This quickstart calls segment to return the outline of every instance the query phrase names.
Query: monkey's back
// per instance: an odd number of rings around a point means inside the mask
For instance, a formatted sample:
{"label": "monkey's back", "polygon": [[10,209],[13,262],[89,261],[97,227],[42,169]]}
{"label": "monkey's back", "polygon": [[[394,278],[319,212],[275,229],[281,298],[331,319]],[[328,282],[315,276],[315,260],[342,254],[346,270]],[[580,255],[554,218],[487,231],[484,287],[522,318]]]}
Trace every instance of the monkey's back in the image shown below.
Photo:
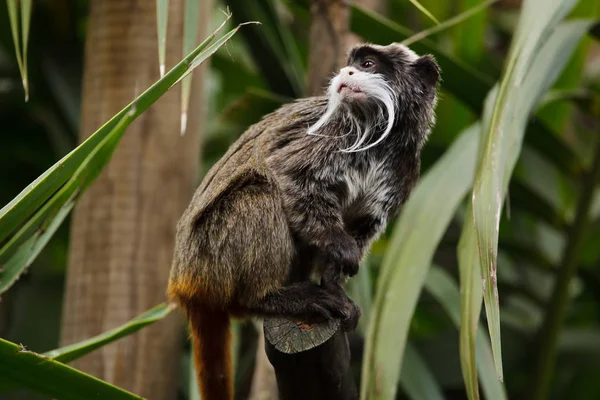
{"label": "monkey's back", "polygon": [[[305,99],[284,106],[268,115],[248,129],[210,170],[200,184],[177,226],[176,241],[169,285],[169,296],[180,302],[195,299],[211,304],[224,306],[232,303],[240,303],[250,306],[266,294],[282,286],[287,278],[294,254],[293,241],[283,208],[281,196],[275,178],[265,162],[273,142],[280,142],[285,134],[298,135],[289,125],[304,120],[301,110],[314,108],[304,104],[315,100]],[[286,122],[282,128],[282,117]]]}

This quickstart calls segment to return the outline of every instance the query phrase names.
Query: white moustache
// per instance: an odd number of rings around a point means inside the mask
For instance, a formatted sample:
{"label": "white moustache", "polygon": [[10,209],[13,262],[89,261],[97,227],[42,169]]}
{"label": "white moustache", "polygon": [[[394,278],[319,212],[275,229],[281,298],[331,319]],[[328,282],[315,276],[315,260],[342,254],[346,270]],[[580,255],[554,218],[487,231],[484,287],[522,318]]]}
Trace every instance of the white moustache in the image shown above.
{"label": "white moustache", "polygon": [[[326,110],[319,120],[307,130],[307,134],[320,136],[321,131],[334,121],[338,112],[344,113],[343,117],[349,120],[353,131],[357,132],[357,139],[354,144],[345,149],[339,149],[344,152],[353,152],[364,151],[381,143],[390,133],[395,121],[397,98],[395,93],[382,75],[356,71],[350,76],[342,76],[338,74],[331,80],[328,90],[328,102]],[[386,126],[380,137],[373,143],[365,145],[365,141],[376,128]],[[351,101],[353,105],[360,108],[364,106],[364,112],[361,120],[351,112],[350,107],[346,107],[346,101]],[[379,106],[376,115],[368,111],[374,101]],[[361,97],[364,95],[365,99],[352,101],[354,97]],[[348,90],[342,91],[345,86]]]}

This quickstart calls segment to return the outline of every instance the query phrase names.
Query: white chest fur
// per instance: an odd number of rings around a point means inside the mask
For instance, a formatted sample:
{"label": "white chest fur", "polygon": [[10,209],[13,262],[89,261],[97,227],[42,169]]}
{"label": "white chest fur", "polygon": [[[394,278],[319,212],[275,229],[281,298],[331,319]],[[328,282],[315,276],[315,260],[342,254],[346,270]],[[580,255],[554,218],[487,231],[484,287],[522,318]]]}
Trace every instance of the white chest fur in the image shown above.
{"label": "white chest fur", "polygon": [[353,208],[357,207],[365,211],[369,211],[376,214],[381,211],[378,210],[390,195],[389,176],[389,172],[386,172],[386,167],[384,163],[379,161],[373,161],[368,164],[368,168],[347,170],[343,174],[343,178],[347,186],[348,194],[344,202],[345,208],[351,207]]}

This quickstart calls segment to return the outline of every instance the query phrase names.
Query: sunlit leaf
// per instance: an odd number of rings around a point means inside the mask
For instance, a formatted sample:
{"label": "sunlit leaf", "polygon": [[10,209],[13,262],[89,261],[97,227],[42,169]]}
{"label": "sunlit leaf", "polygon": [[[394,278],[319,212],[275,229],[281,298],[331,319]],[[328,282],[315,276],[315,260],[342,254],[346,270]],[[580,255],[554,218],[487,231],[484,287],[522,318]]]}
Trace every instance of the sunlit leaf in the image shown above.
{"label": "sunlit leaf", "polygon": [[452,146],[419,182],[409,198],[395,227],[384,258],[378,280],[376,294],[367,333],[363,361],[361,391],[361,399],[391,399],[395,398],[410,322],[435,250],[458,206],[471,186],[474,172],[477,149],[479,127],[474,125],[462,133]]}

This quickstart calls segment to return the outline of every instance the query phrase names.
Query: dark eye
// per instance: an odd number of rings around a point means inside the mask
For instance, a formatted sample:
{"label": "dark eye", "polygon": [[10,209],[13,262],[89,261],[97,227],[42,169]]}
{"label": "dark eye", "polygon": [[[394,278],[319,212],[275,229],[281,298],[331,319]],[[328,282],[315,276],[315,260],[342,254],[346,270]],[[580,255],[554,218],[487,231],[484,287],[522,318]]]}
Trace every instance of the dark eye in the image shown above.
{"label": "dark eye", "polygon": [[368,59],[362,62],[361,67],[366,68],[371,68],[375,66],[375,64],[372,60]]}

